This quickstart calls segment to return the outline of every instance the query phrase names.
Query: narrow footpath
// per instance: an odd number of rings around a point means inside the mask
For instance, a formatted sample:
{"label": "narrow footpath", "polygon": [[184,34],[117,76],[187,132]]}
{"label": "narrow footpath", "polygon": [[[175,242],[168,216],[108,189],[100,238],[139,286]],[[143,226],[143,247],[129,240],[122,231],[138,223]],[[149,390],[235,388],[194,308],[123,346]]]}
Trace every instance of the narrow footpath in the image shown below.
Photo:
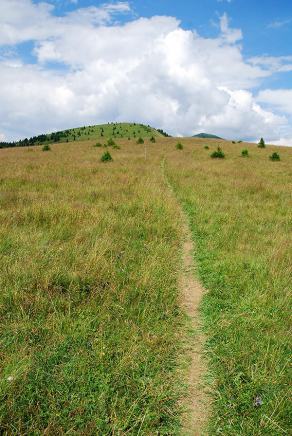
{"label": "narrow footpath", "polygon": [[183,416],[181,434],[183,436],[201,436],[206,435],[206,427],[209,414],[209,401],[205,384],[203,378],[207,371],[205,362],[203,357],[204,349],[204,337],[202,331],[199,310],[199,306],[204,293],[204,289],[196,277],[193,253],[194,253],[194,246],[191,234],[188,218],[178,200],[166,173],[164,160],[161,165],[164,175],[166,183],[171,191],[177,202],[179,207],[181,217],[183,242],[182,251],[182,266],[181,275],[179,281],[179,286],[182,306],[189,318],[193,332],[192,339],[188,345],[188,359],[190,362],[187,368],[186,381],[188,385],[188,395],[182,401],[183,407],[186,411]]}

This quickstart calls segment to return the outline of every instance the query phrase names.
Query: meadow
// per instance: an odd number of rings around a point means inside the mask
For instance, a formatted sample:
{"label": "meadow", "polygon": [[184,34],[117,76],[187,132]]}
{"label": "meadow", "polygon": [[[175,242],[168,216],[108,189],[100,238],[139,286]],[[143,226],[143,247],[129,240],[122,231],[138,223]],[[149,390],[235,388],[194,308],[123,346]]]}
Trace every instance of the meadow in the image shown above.
{"label": "meadow", "polygon": [[160,161],[157,157],[146,163],[137,143],[123,144],[121,150],[111,151],[114,161],[103,165],[100,160],[103,150],[93,147],[93,143],[57,144],[45,153],[40,147],[1,150],[0,244],[1,376],[0,427],[3,434],[146,434],[174,432],[179,419],[174,406],[178,395],[175,379],[176,358],[180,345],[179,336],[183,317],[177,304],[177,290],[176,285],[179,261],[179,229],[176,206],[169,193],[160,170]]}
{"label": "meadow", "polygon": [[[291,410],[289,402],[290,393],[291,325],[292,247],[292,149],[270,146],[261,150],[253,144],[237,144],[209,141],[209,150],[192,142],[185,141],[184,153],[172,151],[168,159],[168,173],[180,201],[189,217],[194,240],[197,248],[195,256],[199,276],[207,291],[202,303],[202,314],[206,331],[210,374],[213,387],[213,412],[210,424],[210,434],[234,435],[280,435],[289,434],[291,430]],[[224,150],[225,159],[210,159],[210,154],[219,145]],[[268,157],[274,152],[278,152],[281,157],[281,162],[273,162]],[[242,148],[249,150],[249,157],[241,157]]]}
{"label": "meadow", "polygon": [[[289,291],[291,287],[291,237],[292,149],[271,147],[259,149],[253,144],[239,144],[207,139],[179,138],[183,148],[176,148],[177,139],[156,137],[156,143],[137,144],[135,139],[115,139],[121,149],[108,148],[114,161],[104,163],[100,160],[105,148],[95,146],[93,140],[55,144],[45,153],[39,146],[0,150],[0,261],[1,273],[0,429],[3,434],[108,434],[161,435],[180,434],[182,383],[184,344],[190,340],[186,317],[181,307],[178,284],[181,267],[182,230],[181,207],[187,215],[196,249],[194,255],[198,274],[207,291],[202,301],[201,315],[207,340],[208,372],[206,378],[212,389],[209,434],[236,435],[282,435],[289,433]],[[225,159],[210,159],[218,144],[225,151]],[[280,162],[272,162],[268,155],[277,150],[281,154]],[[241,157],[242,148],[248,149],[249,157]],[[174,197],[165,180],[165,175],[175,193]],[[164,161],[165,174],[160,165]]]}

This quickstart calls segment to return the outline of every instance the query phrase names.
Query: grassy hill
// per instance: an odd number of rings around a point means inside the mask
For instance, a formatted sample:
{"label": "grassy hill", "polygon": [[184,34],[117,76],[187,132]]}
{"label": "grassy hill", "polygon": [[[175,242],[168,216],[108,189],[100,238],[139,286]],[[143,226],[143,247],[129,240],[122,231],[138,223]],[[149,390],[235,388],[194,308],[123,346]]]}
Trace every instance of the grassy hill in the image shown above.
{"label": "grassy hill", "polygon": [[46,144],[61,142],[81,141],[88,140],[100,140],[112,138],[125,138],[129,140],[132,139],[157,137],[170,136],[161,129],[156,129],[152,127],[141,124],[133,123],[108,123],[106,124],[96,125],[79,127],[51,133],[34,136],[30,138],[26,138],[17,142],[12,143],[6,142],[0,142],[0,148],[6,148],[16,146],[24,146]]}
{"label": "grassy hill", "polygon": [[[193,239],[197,248],[194,254],[201,280],[208,291],[203,299],[201,313],[204,324],[211,388],[209,434],[236,435],[289,434],[289,292],[291,288],[291,193],[292,149],[287,147],[258,149],[255,144],[244,144],[250,157],[241,157],[242,145],[212,139],[180,138],[182,149],[176,149],[178,139],[156,136],[156,143],[137,144],[136,139],[115,138],[119,148],[95,147],[97,135],[88,140],[85,134],[72,142],[51,145],[51,151],[43,152],[40,146],[0,150],[1,189],[0,194],[0,396],[0,428],[2,434],[102,434],[179,435],[181,416],[181,398],[184,394],[185,347],[191,347],[188,325],[181,303],[179,276],[181,269],[182,231],[181,206],[188,216]],[[220,144],[226,159],[213,159],[209,156]],[[113,160],[107,163],[100,161],[104,151],[109,151]],[[277,163],[268,158],[274,152],[280,153],[281,160]],[[162,167],[162,161],[172,189],[166,182]],[[110,124],[106,134],[113,135]]]}
{"label": "grassy hill", "polygon": [[99,139],[104,138],[127,138],[133,139],[141,137],[144,138],[156,137],[160,137],[165,136],[160,131],[154,128],[142,124],[130,123],[107,123],[109,124],[96,125],[71,129],[67,130],[63,132],[60,132],[60,136],[69,141],[76,140]]}
{"label": "grassy hill", "polygon": [[224,139],[212,134],[204,133],[200,133],[192,136],[195,138],[212,139]]}

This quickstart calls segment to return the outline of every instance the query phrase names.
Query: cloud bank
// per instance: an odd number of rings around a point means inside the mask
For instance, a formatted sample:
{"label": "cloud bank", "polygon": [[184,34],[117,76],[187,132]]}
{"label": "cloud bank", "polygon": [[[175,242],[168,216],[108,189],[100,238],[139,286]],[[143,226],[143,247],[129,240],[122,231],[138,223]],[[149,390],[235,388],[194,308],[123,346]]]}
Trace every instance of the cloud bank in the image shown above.
{"label": "cloud bank", "polygon": [[[257,139],[260,135],[272,141],[292,137],[292,133],[289,129],[291,90],[275,91],[263,90],[256,96],[254,90],[264,78],[291,68],[292,61],[288,58],[255,58],[247,61],[242,54],[242,30],[231,28],[226,13],[220,19],[220,32],[216,38],[204,38],[195,31],[185,30],[175,17],[155,16],[151,18],[136,18],[127,2],[110,3],[99,7],[78,8],[64,16],[55,16],[53,4],[47,3],[34,4],[31,0],[1,0],[0,7],[0,134],[10,140],[45,132],[87,124],[92,124],[110,121],[136,121],[162,128],[174,135],[190,135],[202,131],[212,132],[228,138]],[[123,24],[118,20],[123,14]],[[22,55],[25,48],[27,57]]]}

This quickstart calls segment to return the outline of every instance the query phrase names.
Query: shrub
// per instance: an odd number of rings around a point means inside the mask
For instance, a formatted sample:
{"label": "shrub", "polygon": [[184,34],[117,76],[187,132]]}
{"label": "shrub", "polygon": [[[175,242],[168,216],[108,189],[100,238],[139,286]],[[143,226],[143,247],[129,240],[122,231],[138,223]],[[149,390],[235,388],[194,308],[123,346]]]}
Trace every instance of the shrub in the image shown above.
{"label": "shrub", "polygon": [[42,147],[42,151],[50,151],[51,150],[50,145],[46,144]]}
{"label": "shrub", "polygon": [[238,140],[237,143],[242,143],[242,140]]}
{"label": "shrub", "polygon": [[151,142],[154,143],[156,142],[156,140],[154,136],[153,135],[150,139]]}
{"label": "shrub", "polygon": [[137,141],[136,140],[137,144],[143,144],[144,142],[143,138],[139,137]]}
{"label": "shrub", "polygon": [[243,149],[241,152],[241,155],[244,157],[248,157],[249,155],[249,153],[247,149]]}
{"label": "shrub", "polygon": [[113,160],[111,154],[107,151],[102,155],[101,160],[103,162],[109,162]]}
{"label": "shrub", "polygon": [[273,154],[269,156],[269,159],[273,161],[280,161],[280,155],[276,152],[273,153]]}
{"label": "shrub", "polygon": [[98,142],[95,144],[94,143],[94,147],[102,147],[102,144]]}
{"label": "shrub", "polygon": [[217,146],[217,150],[213,152],[210,156],[212,157],[210,158],[225,158],[225,154],[224,153],[219,146],[218,148]]}
{"label": "shrub", "polygon": [[258,144],[258,147],[261,148],[265,148],[266,144],[265,146],[265,142],[263,138],[261,138]]}
{"label": "shrub", "polygon": [[113,145],[113,149],[120,149],[121,147],[119,145],[115,144]]}
{"label": "shrub", "polygon": [[233,140],[232,143],[235,144],[237,142]]}
{"label": "shrub", "polygon": [[208,150],[210,148],[208,147],[210,146],[206,145],[205,144],[204,149]]}
{"label": "shrub", "polygon": [[177,143],[176,145],[176,149],[181,150],[183,149],[183,145],[181,143]]}

